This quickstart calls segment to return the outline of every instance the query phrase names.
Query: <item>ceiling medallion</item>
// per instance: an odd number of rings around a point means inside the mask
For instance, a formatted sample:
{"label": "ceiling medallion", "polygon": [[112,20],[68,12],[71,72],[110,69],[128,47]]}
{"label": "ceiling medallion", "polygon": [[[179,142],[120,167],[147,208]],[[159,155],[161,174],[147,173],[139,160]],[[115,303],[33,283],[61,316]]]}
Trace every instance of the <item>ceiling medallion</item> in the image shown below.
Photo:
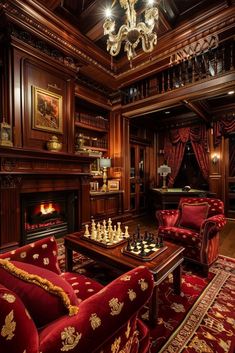
{"label": "ceiling medallion", "polygon": [[114,19],[112,17],[112,13],[111,9],[115,4],[118,0],[114,0],[112,4],[111,8],[106,10],[106,19],[103,25],[105,35],[108,35],[107,44],[107,50],[111,56],[117,56],[121,50],[122,42],[124,42],[124,50],[127,54],[127,57],[130,62],[130,65],[132,65],[132,58],[137,55],[135,50],[141,41],[143,51],[149,53],[153,51],[154,47],[157,43],[157,35],[154,30],[155,24],[158,20],[158,8],[154,6],[154,0],[146,0],[146,7],[144,13],[144,21],[137,22],[137,14],[135,9],[135,5],[139,0],[119,0],[119,3],[122,8],[125,9],[125,13],[126,17],[125,24],[121,25],[121,26],[116,34],[115,29],[116,24]]}

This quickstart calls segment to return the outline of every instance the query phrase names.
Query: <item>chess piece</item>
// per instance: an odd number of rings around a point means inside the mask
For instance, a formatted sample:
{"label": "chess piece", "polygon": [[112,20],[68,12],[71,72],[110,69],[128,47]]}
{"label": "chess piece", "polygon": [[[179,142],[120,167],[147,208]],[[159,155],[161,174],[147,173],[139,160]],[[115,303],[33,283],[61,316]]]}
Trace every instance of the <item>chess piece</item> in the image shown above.
{"label": "chess piece", "polygon": [[87,223],[85,226],[85,231],[84,236],[88,237],[90,235],[88,227],[89,227]]}
{"label": "chess piece", "polygon": [[114,227],[113,232],[113,241],[116,242],[118,241],[118,238],[116,226],[115,224],[114,226],[113,229]]}
{"label": "chess piece", "polygon": [[97,225],[96,240],[99,241],[101,240],[101,226],[99,222],[98,221]]}
{"label": "chess piece", "polygon": [[128,239],[127,248],[126,249],[127,251],[131,251],[131,241],[132,240]]}
{"label": "chess piece", "polygon": [[125,226],[125,235],[124,233],[125,238],[128,238],[129,236],[128,230],[128,226]]}
{"label": "chess piece", "polygon": [[118,225],[117,231],[117,235],[119,239],[120,237],[122,232],[121,231],[121,222],[117,222],[117,227]]}
{"label": "chess piece", "polygon": [[91,239],[93,239],[93,241],[96,237],[96,225],[94,219],[92,219],[91,230]]}
{"label": "chess piece", "polygon": [[146,256],[145,247],[144,243],[143,242],[142,240],[141,245],[141,250],[140,255],[142,256]]}

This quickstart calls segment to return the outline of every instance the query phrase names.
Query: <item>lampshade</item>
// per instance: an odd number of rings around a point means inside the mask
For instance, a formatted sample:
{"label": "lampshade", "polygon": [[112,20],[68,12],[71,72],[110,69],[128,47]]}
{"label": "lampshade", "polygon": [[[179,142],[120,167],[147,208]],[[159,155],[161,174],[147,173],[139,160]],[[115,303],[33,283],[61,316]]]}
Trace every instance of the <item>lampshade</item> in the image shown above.
{"label": "lampshade", "polygon": [[110,168],[111,166],[111,159],[109,158],[100,158],[100,167],[103,168]]}

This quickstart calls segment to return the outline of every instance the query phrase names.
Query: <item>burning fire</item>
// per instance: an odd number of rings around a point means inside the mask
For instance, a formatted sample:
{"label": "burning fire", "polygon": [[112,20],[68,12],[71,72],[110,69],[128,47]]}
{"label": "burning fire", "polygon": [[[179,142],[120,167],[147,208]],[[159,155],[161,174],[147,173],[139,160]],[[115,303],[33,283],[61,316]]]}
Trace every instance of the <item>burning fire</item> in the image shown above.
{"label": "burning fire", "polygon": [[50,203],[47,205],[41,204],[40,207],[40,212],[45,215],[45,214],[49,214],[55,211],[55,209],[52,205],[52,203]]}

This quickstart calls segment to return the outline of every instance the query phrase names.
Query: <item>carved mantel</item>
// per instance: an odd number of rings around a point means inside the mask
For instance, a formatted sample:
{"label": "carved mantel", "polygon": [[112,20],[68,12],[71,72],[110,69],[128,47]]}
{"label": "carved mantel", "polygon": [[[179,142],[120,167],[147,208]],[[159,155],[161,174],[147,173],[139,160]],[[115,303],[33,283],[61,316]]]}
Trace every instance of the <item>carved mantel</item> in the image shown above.
{"label": "carved mantel", "polygon": [[90,164],[94,161],[95,157],[87,156],[78,156],[74,154],[55,152],[39,151],[22,149],[18,148],[0,148],[0,174],[7,174],[11,173],[24,174],[44,174],[75,175],[90,175]]}

